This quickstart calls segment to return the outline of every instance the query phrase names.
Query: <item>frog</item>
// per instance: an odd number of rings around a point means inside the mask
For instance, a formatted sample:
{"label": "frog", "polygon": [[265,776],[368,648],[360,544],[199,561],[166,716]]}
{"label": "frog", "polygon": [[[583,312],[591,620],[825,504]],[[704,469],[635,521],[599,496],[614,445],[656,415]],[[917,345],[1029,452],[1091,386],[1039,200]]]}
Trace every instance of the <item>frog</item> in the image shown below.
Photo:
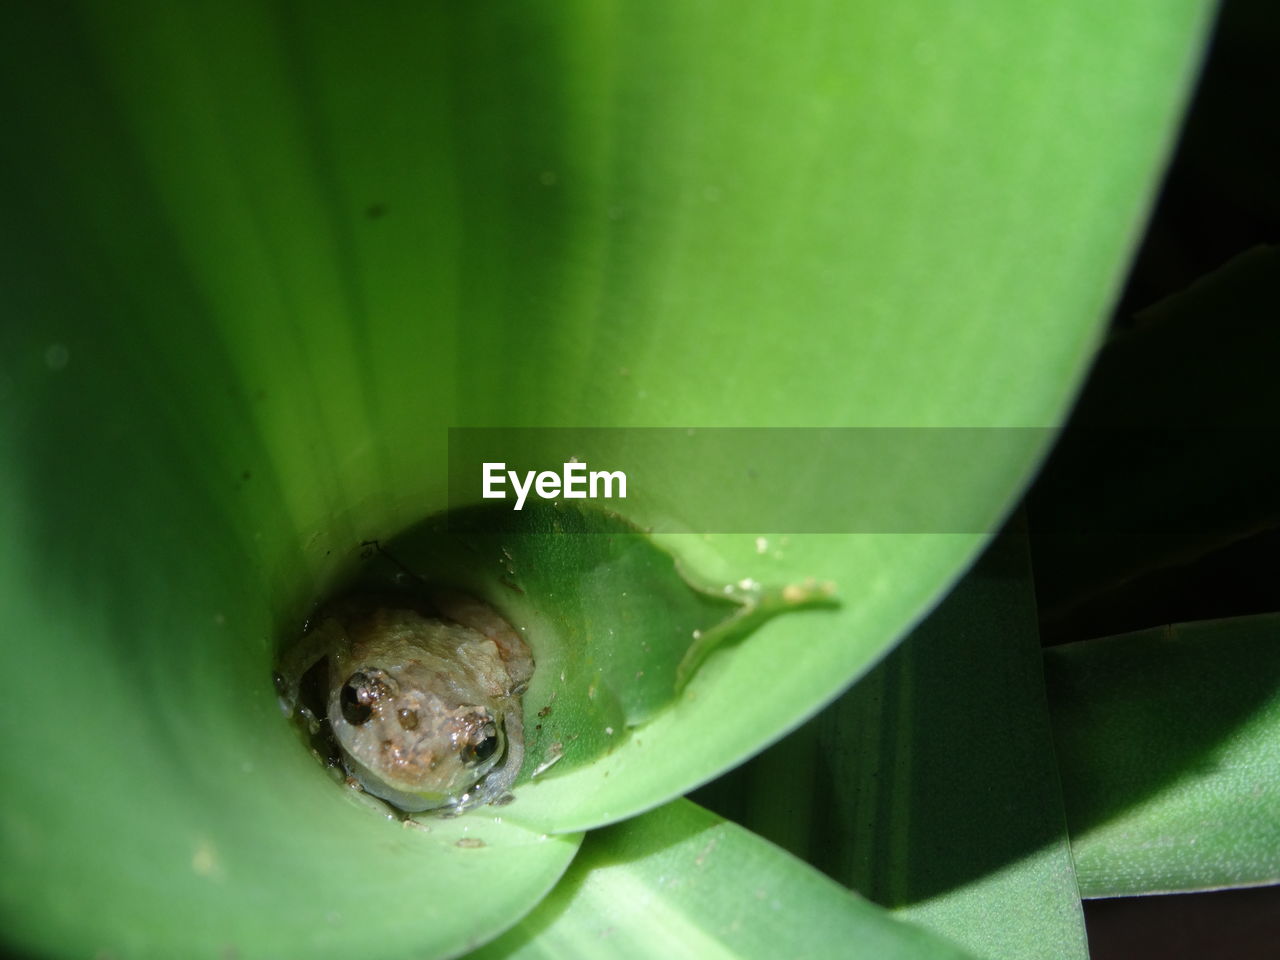
{"label": "frog", "polygon": [[[458,590],[435,587],[423,596],[364,594],[346,596],[317,610],[299,641],[281,657],[276,680],[286,715],[301,715],[315,732],[326,720],[352,784],[409,814],[430,811],[453,815],[482,804],[506,802],[524,759],[522,700],[535,666],[529,647],[513,627],[488,604]],[[323,721],[303,702],[303,676],[323,666],[325,700]]]}

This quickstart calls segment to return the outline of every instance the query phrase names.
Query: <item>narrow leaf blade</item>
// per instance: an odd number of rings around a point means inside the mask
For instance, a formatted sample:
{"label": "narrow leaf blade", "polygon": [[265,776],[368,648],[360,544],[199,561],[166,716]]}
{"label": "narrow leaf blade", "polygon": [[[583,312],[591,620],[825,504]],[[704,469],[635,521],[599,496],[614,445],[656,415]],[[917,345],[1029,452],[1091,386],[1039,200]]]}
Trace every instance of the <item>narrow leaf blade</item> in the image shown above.
{"label": "narrow leaf blade", "polygon": [[771,844],[683,799],[633,819],[592,834],[561,885],[524,922],[477,954],[478,960],[597,957],[658,958],[822,958],[835,956],[892,960],[962,960],[970,954],[858,897]]}
{"label": "narrow leaf blade", "polygon": [[1072,845],[1081,892],[1088,898],[1280,883],[1280,613],[1172,626],[1046,649],[1045,664]]}

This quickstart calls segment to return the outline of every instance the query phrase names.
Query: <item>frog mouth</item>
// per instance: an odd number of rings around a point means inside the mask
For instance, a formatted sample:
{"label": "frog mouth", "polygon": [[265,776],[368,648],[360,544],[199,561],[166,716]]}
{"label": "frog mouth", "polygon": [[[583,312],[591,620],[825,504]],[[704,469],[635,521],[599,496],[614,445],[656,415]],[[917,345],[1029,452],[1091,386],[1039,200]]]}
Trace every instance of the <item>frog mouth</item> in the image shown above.
{"label": "frog mouth", "polygon": [[343,751],[343,764],[348,774],[355,779],[366,792],[405,812],[414,813],[446,807],[457,802],[459,798],[448,791],[415,789],[411,784],[396,785],[372,771],[348,753]]}

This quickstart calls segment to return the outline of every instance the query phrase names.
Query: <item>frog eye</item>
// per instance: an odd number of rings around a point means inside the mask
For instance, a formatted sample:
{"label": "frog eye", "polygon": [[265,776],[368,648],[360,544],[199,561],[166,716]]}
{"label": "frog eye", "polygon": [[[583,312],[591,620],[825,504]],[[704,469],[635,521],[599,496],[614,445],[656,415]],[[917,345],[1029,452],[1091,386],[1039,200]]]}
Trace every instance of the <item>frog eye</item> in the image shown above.
{"label": "frog eye", "polygon": [[376,695],[369,677],[360,671],[351,675],[341,689],[339,699],[342,716],[351,725],[358,726],[368,721],[372,714],[371,704]]}
{"label": "frog eye", "polygon": [[496,726],[492,723],[486,723],[478,732],[476,740],[464,746],[461,752],[462,762],[468,766],[482,763],[491,758],[498,751],[501,741]]}

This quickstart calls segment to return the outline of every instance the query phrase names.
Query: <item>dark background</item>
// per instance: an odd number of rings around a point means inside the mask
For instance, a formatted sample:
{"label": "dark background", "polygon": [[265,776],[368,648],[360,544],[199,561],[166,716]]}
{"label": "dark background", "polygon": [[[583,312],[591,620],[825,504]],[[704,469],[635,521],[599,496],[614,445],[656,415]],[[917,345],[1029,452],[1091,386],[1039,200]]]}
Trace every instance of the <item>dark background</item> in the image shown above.
{"label": "dark background", "polygon": [[[1027,499],[1043,640],[1049,645],[1159,625],[1280,610],[1280,522],[1273,487],[1223,493],[1225,478],[1270,475],[1280,426],[1280,272],[1255,271],[1245,293],[1214,309],[1212,300],[1171,324],[1159,304],[1231,265],[1246,251],[1280,241],[1280,17],[1275,0],[1226,0],[1184,129],[1148,227],[1113,317],[1111,344],[1103,350],[1060,445]],[[1090,947],[1095,960],[1280,957],[1280,886],[1199,894],[1085,901]],[[1220,505],[1214,523],[1162,537],[1064,540],[1044,532],[1062,509],[1096,507],[1090,500],[1108,495],[1131,515],[1165,502],[1210,497],[1217,492]],[[1162,488],[1121,455],[1100,460],[1081,437],[1100,424],[1176,420],[1181,416],[1199,423],[1239,429],[1230,450],[1197,449],[1195,434],[1166,466]],[[1187,464],[1197,459],[1205,469],[1193,472]],[[1255,443],[1237,442],[1254,431]]]}

